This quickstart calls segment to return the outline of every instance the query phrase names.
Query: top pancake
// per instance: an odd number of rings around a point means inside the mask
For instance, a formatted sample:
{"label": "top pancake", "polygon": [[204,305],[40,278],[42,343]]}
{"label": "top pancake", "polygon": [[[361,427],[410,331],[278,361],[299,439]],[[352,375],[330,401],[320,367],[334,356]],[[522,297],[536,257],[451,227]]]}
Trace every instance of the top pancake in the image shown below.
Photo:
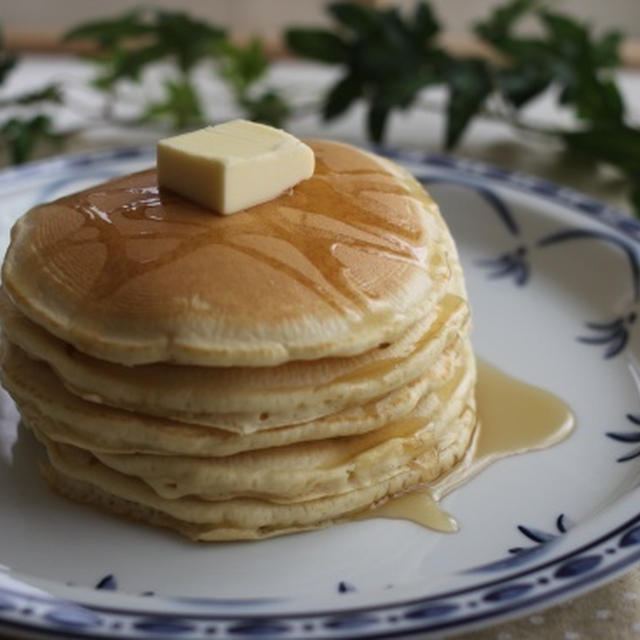
{"label": "top pancake", "polygon": [[452,278],[462,280],[452,242],[433,201],[408,173],[386,160],[344,144],[323,141],[310,143],[316,155],[316,174],[278,198],[230,216],[218,216],[170,192],[158,189],[155,171],[151,170],[120,178],[32,209],[15,226],[3,270],[4,288],[24,315],[78,349],[100,359],[128,365],[161,362],[215,366],[270,366],[293,360],[357,354],[397,338],[439,299]]}

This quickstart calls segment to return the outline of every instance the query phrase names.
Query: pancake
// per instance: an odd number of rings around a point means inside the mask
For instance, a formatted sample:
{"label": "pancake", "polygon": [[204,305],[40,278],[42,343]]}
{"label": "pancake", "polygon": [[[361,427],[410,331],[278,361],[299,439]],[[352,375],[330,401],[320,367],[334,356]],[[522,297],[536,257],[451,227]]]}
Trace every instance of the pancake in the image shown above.
{"label": "pancake", "polygon": [[379,483],[338,495],[328,495],[318,499],[286,504],[280,504],[252,498],[240,498],[224,500],[207,500],[192,496],[168,500],[160,496],[141,480],[109,469],[88,452],[66,445],[56,444],[37,433],[47,448],[50,464],[44,468],[45,476],[53,488],[73,499],[94,504],[128,517],[163,526],[169,526],[195,540],[209,541],[224,540],[256,539],[322,527],[341,521],[367,509],[377,502],[426,482],[432,482],[462,459],[471,441],[475,422],[475,412],[470,406],[458,419],[459,425],[451,432],[459,434],[446,448],[438,452],[431,450],[415,459],[392,477]]}
{"label": "pancake", "polygon": [[[277,502],[315,498],[328,493],[336,494],[395,472],[417,455],[429,449],[437,450],[454,435],[451,425],[464,406],[472,406],[475,374],[472,355],[468,350],[459,365],[437,389],[425,394],[410,413],[363,434],[330,438],[256,450],[224,457],[204,456],[201,450],[198,456],[142,454],[130,449],[126,454],[109,454],[87,447],[103,464],[128,475],[134,475],[143,479],[161,496],[171,498],[193,495],[215,500],[238,496],[266,497]],[[30,420],[31,413],[18,403],[27,424],[50,440],[66,443],[47,430],[47,422],[40,419]]]}
{"label": "pancake", "polygon": [[391,421],[401,419],[410,413],[425,395],[439,389],[463,367],[471,374],[467,360],[470,347],[466,344],[467,354],[463,352],[464,343],[453,344],[439,359],[435,366],[411,383],[369,403],[311,421],[247,434],[239,434],[215,428],[192,425],[88,402],[68,391],[47,364],[27,356],[20,348],[5,340],[0,347],[0,373],[3,385],[13,397],[26,421],[53,440],[101,453],[141,453],[198,456],[226,456],[246,451],[358,434],[374,430]]}
{"label": "pancake", "polygon": [[126,176],[32,209],[13,226],[11,243],[3,265],[3,285],[22,313],[62,340],[99,359],[129,365],[162,362],[216,366],[273,366],[287,361],[360,354],[382,343],[395,341],[424,315],[441,295],[458,258],[436,205],[410,174],[389,161],[347,145],[325,141],[310,142],[316,157],[315,175],[278,198],[230,216],[217,216],[171,192],[158,189],[155,169]]}
{"label": "pancake", "polygon": [[[314,419],[353,406],[360,405],[412,381],[431,367],[448,344],[468,333],[468,308],[464,299],[448,293],[428,315],[413,326],[395,343],[349,358],[327,358],[314,361],[299,361],[273,367],[245,367],[223,368],[181,365],[177,376],[175,365],[158,364],[129,367],[98,360],[74,349],[26,318],[11,303],[6,296],[0,295],[0,320],[6,337],[32,356],[48,363],[72,392],[90,401],[195,424],[210,425],[243,433]],[[220,414],[236,413],[221,421]]]}
{"label": "pancake", "polygon": [[[315,499],[328,495],[338,495],[379,483],[386,478],[393,477],[417,458],[444,449],[450,440],[459,436],[457,429],[470,426],[457,420],[463,409],[473,404],[473,387],[469,384],[471,374],[464,371],[464,383],[458,377],[439,392],[427,395],[409,415],[365,434],[329,439],[249,452],[223,458],[215,458],[134,454],[94,454],[104,465],[119,472],[142,479],[160,496],[171,499],[194,495],[208,500],[224,500],[236,497],[254,497],[278,503],[298,502]],[[425,480],[432,479],[425,468]]]}
{"label": "pancake", "polygon": [[465,458],[476,431],[475,362],[470,340],[470,315],[463,275],[454,243],[434,203],[411,176],[391,162],[341,143],[312,142],[317,161],[314,176],[273,200],[230,216],[217,216],[158,186],[154,170],[129,175],[32,209],[14,227],[0,291],[0,377],[21,412],[23,425],[30,428],[46,449],[45,479],[60,494],[135,520],[169,528],[199,541],[251,540],[322,527],[350,518],[396,495],[433,484]]}
{"label": "pancake", "polygon": [[[224,501],[239,497],[257,498],[278,504],[298,503],[328,496],[337,496],[368,487],[394,477],[421,461],[423,480],[433,480],[441,474],[441,467],[432,469],[430,465],[439,465],[441,451],[447,450],[449,443],[460,438],[462,430],[467,430],[474,425],[469,419],[460,420],[463,406],[466,411],[474,400],[467,390],[460,389],[451,404],[443,403],[441,397],[434,416],[423,416],[427,401],[409,418],[389,424],[379,430],[362,435],[268,449],[222,458],[212,458],[172,456],[92,454],[104,465],[127,476],[141,478],[158,496],[170,500],[193,496],[209,501]],[[39,432],[39,437],[50,443],[54,442]]]}

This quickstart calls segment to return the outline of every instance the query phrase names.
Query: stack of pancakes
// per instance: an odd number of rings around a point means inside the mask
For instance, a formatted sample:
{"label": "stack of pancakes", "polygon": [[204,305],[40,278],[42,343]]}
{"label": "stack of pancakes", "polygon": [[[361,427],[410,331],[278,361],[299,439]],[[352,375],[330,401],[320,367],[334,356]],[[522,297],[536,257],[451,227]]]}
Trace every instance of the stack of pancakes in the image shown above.
{"label": "stack of pancakes", "polygon": [[17,403],[24,422],[47,448],[44,476],[57,492],[135,519],[173,528],[195,540],[249,539],[320,527],[358,514],[396,495],[433,482],[463,458],[475,429],[475,363],[469,340],[469,315],[462,273],[453,242],[435,204],[409,174],[388,160],[343,144],[320,141],[310,143],[316,155],[315,175],[274,200],[230,216],[217,216],[170,192],[158,189],[154,170],[126,176],[32,209],[15,225],[4,265],[0,310],[3,335],[1,361],[2,381]]}

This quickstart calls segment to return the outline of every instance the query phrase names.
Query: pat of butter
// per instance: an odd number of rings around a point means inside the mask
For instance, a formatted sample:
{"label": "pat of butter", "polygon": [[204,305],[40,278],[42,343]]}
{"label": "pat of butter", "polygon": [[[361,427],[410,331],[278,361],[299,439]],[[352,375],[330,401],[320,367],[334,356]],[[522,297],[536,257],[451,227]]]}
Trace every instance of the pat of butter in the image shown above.
{"label": "pat of butter", "polygon": [[290,134],[272,127],[244,120],[236,120],[161,140],[157,145],[157,168],[159,185],[172,190],[208,208],[223,214],[231,214],[274,198],[313,174],[315,163],[313,151],[305,144]]}

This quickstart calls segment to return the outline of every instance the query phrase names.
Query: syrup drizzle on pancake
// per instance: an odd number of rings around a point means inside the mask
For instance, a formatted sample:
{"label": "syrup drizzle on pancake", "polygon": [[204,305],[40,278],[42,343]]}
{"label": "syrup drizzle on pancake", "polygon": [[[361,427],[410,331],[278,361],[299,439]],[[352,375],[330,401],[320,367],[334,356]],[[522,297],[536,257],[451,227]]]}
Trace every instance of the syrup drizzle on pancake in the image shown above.
{"label": "syrup drizzle on pancake", "polygon": [[[229,217],[216,216],[172,193],[157,187],[155,170],[151,170],[61,199],[58,204],[81,217],[74,230],[52,241],[56,234],[41,234],[41,250],[46,260],[65,261],[74,249],[91,247],[95,252],[96,277],[83,293],[85,300],[104,301],[133,279],[177,262],[200,250],[228,251],[232,260],[254,263],[255,269],[270,267],[283,276],[291,278],[339,312],[346,313],[376,305],[378,281],[386,278],[380,265],[391,270],[417,269],[441,280],[449,275],[448,266],[442,255],[430,250],[435,241],[423,231],[423,203],[379,163],[361,154],[348,154],[351,170],[346,170],[335,152],[319,143],[315,147],[317,162],[316,174],[279,198]],[[373,256],[380,275],[365,286],[356,271]],[[391,207],[402,212],[396,216],[387,215]]]}

